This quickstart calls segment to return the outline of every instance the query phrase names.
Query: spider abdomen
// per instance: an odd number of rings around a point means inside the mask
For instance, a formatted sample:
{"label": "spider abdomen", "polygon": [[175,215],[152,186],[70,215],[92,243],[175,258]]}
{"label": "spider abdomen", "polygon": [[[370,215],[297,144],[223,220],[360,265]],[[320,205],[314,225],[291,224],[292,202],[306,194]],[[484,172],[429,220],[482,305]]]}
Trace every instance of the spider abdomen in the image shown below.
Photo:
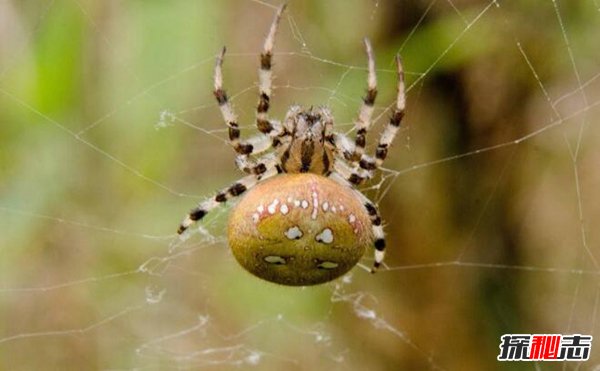
{"label": "spider abdomen", "polygon": [[284,174],[259,184],[247,193],[231,213],[228,229],[229,243],[235,257],[244,268],[256,276],[275,283],[298,286],[319,284],[332,280],[342,275],[355,266],[367,247],[371,246],[374,240],[368,213],[365,208],[355,196],[353,190],[325,177],[308,173],[310,174]]}

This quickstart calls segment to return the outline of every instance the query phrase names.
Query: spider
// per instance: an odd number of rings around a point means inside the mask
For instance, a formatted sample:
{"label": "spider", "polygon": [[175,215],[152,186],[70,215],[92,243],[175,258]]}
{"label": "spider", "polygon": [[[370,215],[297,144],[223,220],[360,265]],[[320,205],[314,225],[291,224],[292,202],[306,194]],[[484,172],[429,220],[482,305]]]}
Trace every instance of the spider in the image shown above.
{"label": "spider", "polygon": [[[364,43],[368,60],[367,90],[355,122],[355,140],[333,130],[334,118],[326,106],[305,108],[295,105],[290,108],[282,122],[269,118],[272,90],[272,64],[274,39],[286,4],[279,7],[266,37],[260,58],[259,79],[259,99],[256,111],[256,125],[261,134],[245,139],[241,138],[237,117],[223,87],[222,66],[226,50],[225,46],[217,57],[214,72],[214,95],[228,129],[229,142],[235,151],[237,167],[247,175],[191,210],[181,223],[177,232],[181,234],[219,205],[242,194],[246,195],[231,214],[229,226],[229,243],[238,261],[252,273],[268,280],[291,285],[302,285],[326,282],[343,274],[357,264],[367,244],[374,248],[374,263],[370,272],[375,272],[383,262],[386,243],[381,219],[377,206],[355,188],[372,176],[381,166],[398,131],[405,112],[404,76],[400,56],[396,56],[398,80],[396,102],[391,116],[380,137],[374,156],[366,154],[366,135],[370,125],[377,93],[374,56],[370,42],[366,37]],[[306,233],[312,237],[300,250],[294,243],[300,242]],[[286,252],[270,249],[271,253],[260,253],[266,244]],[[294,263],[298,264],[290,271],[280,270]],[[268,217],[275,214],[279,217],[269,224]],[[333,228],[323,228],[328,222]],[[290,253],[294,248],[300,252]]]}

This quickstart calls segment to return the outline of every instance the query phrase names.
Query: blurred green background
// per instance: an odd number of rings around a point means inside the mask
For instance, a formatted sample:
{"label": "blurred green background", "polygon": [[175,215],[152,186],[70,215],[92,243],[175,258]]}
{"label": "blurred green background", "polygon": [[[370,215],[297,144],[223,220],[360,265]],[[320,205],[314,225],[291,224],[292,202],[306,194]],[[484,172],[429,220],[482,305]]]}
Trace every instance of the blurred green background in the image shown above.
{"label": "blurred green background", "polygon": [[226,44],[225,83],[248,136],[254,133],[258,52],[278,3],[266,1],[8,0],[0,1],[0,370],[168,369],[333,369],[370,370],[593,369],[600,360],[599,344],[593,346],[590,362],[565,364],[498,363],[499,337],[506,333],[597,333],[600,260],[600,156],[598,127],[600,90],[600,4],[592,0],[290,1],[276,41],[273,117],[282,118],[290,104],[331,106],[340,131],[349,131],[365,90],[363,36],[370,36],[375,50],[380,91],[372,140],[386,119],[395,93],[394,54],[401,52],[407,73],[407,114],[384,171],[364,192],[380,205],[388,236],[387,268],[373,277],[359,267],[335,283],[309,288],[287,288],[260,281],[239,268],[227,247],[224,231],[228,208],[212,214],[202,225],[205,231],[181,242],[173,234],[184,213],[198,201],[240,177],[212,92],[213,56]]}

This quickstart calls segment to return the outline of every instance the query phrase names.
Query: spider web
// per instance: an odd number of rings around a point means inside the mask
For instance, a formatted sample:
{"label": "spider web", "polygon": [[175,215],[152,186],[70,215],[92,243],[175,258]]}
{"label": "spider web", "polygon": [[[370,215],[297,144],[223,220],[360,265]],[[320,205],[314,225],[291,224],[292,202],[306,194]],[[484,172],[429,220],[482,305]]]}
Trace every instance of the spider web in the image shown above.
{"label": "spider web", "polygon": [[[0,251],[0,365],[7,369],[73,368],[78,369],[224,369],[244,367],[310,369],[485,369],[506,365],[496,363],[500,335],[507,333],[597,333],[599,286],[598,252],[600,207],[597,139],[600,89],[596,32],[600,23],[600,4],[596,0],[500,1],[425,0],[410,3],[370,1],[290,2],[277,39],[272,117],[282,117],[290,104],[328,104],[335,114],[337,130],[349,133],[365,87],[366,62],[360,41],[367,34],[373,41],[378,67],[379,94],[371,143],[388,117],[395,92],[394,54],[403,55],[408,85],[408,113],[384,169],[363,191],[381,207],[389,246],[385,269],[373,276],[366,272],[373,261],[369,253],[351,273],[332,283],[310,288],[283,288],[255,279],[240,268],[228,250],[224,232],[228,207],[214,212],[184,241],[172,233],[188,208],[239,177],[211,91],[214,54],[226,43],[225,82],[244,127],[243,135],[251,135],[256,95],[257,53],[277,3],[262,1],[140,3],[111,1],[56,0],[36,3],[0,2],[0,97],[2,128],[0,159]],[[600,354],[593,345],[590,362],[562,364],[563,369],[595,368]],[[536,362],[535,369],[555,367]]]}

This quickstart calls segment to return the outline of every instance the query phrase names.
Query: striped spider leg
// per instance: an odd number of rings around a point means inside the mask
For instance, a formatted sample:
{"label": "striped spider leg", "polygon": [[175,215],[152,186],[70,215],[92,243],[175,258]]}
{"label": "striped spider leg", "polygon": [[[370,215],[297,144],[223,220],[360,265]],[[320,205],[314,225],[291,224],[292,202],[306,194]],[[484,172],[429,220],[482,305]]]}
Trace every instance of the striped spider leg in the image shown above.
{"label": "striped spider leg", "polygon": [[[223,82],[222,65],[226,49],[224,47],[216,60],[214,76],[214,94],[220,109],[223,118],[228,128],[228,135],[230,143],[236,153],[236,163],[239,169],[249,174],[260,174],[266,170],[265,164],[257,163],[248,156],[259,154],[268,150],[272,147],[272,138],[263,134],[259,134],[244,141],[240,140],[240,130],[236,115],[230,102],[225,90],[223,88]],[[281,134],[281,125],[275,122],[271,125],[272,129],[271,134],[275,136]]]}
{"label": "striped spider leg", "polygon": [[[334,143],[337,154],[335,159],[334,170],[330,177],[339,183],[353,188],[357,196],[362,200],[371,220],[374,235],[375,259],[371,272],[373,273],[380,267],[385,255],[385,236],[380,215],[376,206],[365,196],[354,188],[362,183],[366,178],[370,178],[373,171],[379,168],[383,163],[387,156],[388,151],[398,131],[405,112],[405,91],[403,70],[400,57],[396,55],[396,62],[398,79],[396,104],[389,120],[380,137],[375,154],[375,159],[364,153],[365,142],[359,141],[360,133],[354,143],[343,134],[335,134]],[[369,122],[373,109],[367,103],[367,98],[373,97],[373,102],[376,95],[374,73],[374,64],[370,44],[366,41],[369,64],[368,92],[358,117],[364,117],[364,122],[359,119],[359,123]],[[348,154],[356,154],[360,152],[360,160],[357,167],[357,161],[353,160],[354,156]],[[361,126],[357,130],[363,130],[365,126]]]}
{"label": "striped spider leg", "polygon": [[[397,93],[395,105],[390,118],[381,135],[376,149],[374,158],[365,153],[365,144],[358,138],[365,138],[358,133],[357,140],[353,143],[349,138],[342,134],[336,132],[335,139],[335,143],[336,151],[341,154],[340,159],[346,160],[353,171],[349,174],[347,180],[354,185],[359,185],[366,179],[372,176],[373,171],[381,167],[398,132],[403,118],[405,114],[405,93],[404,74],[400,56],[398,54],[395,59],[397,68]],[[371,75],[374,71],[374,62],[372,63],[372,53],[366,52],[369,56],[369,85],[367,97],[372,96],[374,101],[374,97],[377,93],[371,93],[374,79]],[[370,123],[370,118],[372,114],[372,107],[369,109],[368,104],[363,103],[358,117],[368,117]],[[356,125],[357,130],[366,133],[363,126]],[[365,45],[369,45],[368,40]],[[358,122],[364,122],[358,119]],[[370,50],[369,46],[366,50]],[[360,156],[356,155],[360,152]],[[354,159],[358,156],[358,160]]]}
{"label": "striped spider leg", "polygon": [[214,73],[214,94],[225,122],[228,127],[229,140],[237,155],[236,163],[241,170],[250,174],[259,174],[265,170],[264,166],[249,159],[249,155],[256,155],[269,149],[275,144],[280,143],[275,138],[282,134],[282,127],[278,122],[269,120],[267,114],[270,103],[272,80],[272,52],[275,37],[282,14],[285,8],[285,4],[278,9],[264,43],[263,51],[260,56],[259,81],[259,102],[257,107],[256,120],[257,127],[261,134],[244,141],[240,140],[240,130],[236,115],[223,87],[223,79],[222,66],[226,50],[225,46],[217,58]]}
{"label": "striped spider leg", "polygon": [[278,174],[276,163],[273,159],[270,161],[266,160],[260,163],[265,165],[266,169],[262,174],[253,174],[245,176],[228,187],[220,191],[214,196],[202,202],[196,207],[192,209],[178,227],[177,233],[181,234],[187,230],[192,224],[200,220],[215,208],[231,199],[239,196],[256,185],[259,182]]}
{"label": "striped spider leg", "polygon": [[203,218],[210,210],[232,198],[240,195],[260,181],[276,175],[279,171],[279,166],[273,154],[265,155],[257,161],[249,157],[265,152],[286,142],[284,133],[280,123],[268,120],[267,113],[270,101],[272,80],[271,61],[275,35],[283,12],[285,8],[285,3],[278,10],[272,23],[264,44],[263,51],[260,57],[259,82],[259,92],[260,98],[257,108],[257,126],[261,134],[252,137],[244,141],[240,140],[240,130],[236,115],[223,86],[223,78],[222,67],[226,48],[224,47],[216,60],[214,74],[214,95],[220,108],[221,114],[228,128],[228,135],[230,143],[236,152],[236,164],[239,169],[250,175],[243,178],[229,187],[219,192],[216,196],[201,203],[189,213],[179,226],[177,233],[181,234],[193,223]]}
{"label": "striped spider leg", "polygon": [[286,7],[286,3],[279,7],[277,12],[270,27],[269,32],[264,42],[263,50],[260,56],[260,67],[258,72],[259,76],[259,100],[256,111],[256,124],[259,131],[264,134],[272,136],[277,129],[268,118],[268,111],[270,107],[270,103],[272,91],[272,60],[275,37],[283,12]]}
{"label": "striped spider leg", "polygon": [[335,170],[328,177],[341,185],[352,189],[356,197],[360,199],[368,214],[370,219],[374,238],[374,262],[370,272],[375,273],[382,263],[385,256],[385,235],[382,224],[382,220],[377,207],[367,197],[354,187],[354,185],[347,180],[349,176],[348,167],[341,166],[339,165],[341,161],[336,161]]}
{"label": "striped spider leg", "polygon": [[374,105],[377,95],[377,82],[376,78],[374,57],[371,44],[368,38],[364,38],[364,43],[368,61],[367,91],[362,104],[359,110],[355,125],[356,134],[354,144],[349,152],[344,152],[344,157],[353,164],[357,163],[365,152],[367,132],[371,124],[371,119],[374,109]]}

